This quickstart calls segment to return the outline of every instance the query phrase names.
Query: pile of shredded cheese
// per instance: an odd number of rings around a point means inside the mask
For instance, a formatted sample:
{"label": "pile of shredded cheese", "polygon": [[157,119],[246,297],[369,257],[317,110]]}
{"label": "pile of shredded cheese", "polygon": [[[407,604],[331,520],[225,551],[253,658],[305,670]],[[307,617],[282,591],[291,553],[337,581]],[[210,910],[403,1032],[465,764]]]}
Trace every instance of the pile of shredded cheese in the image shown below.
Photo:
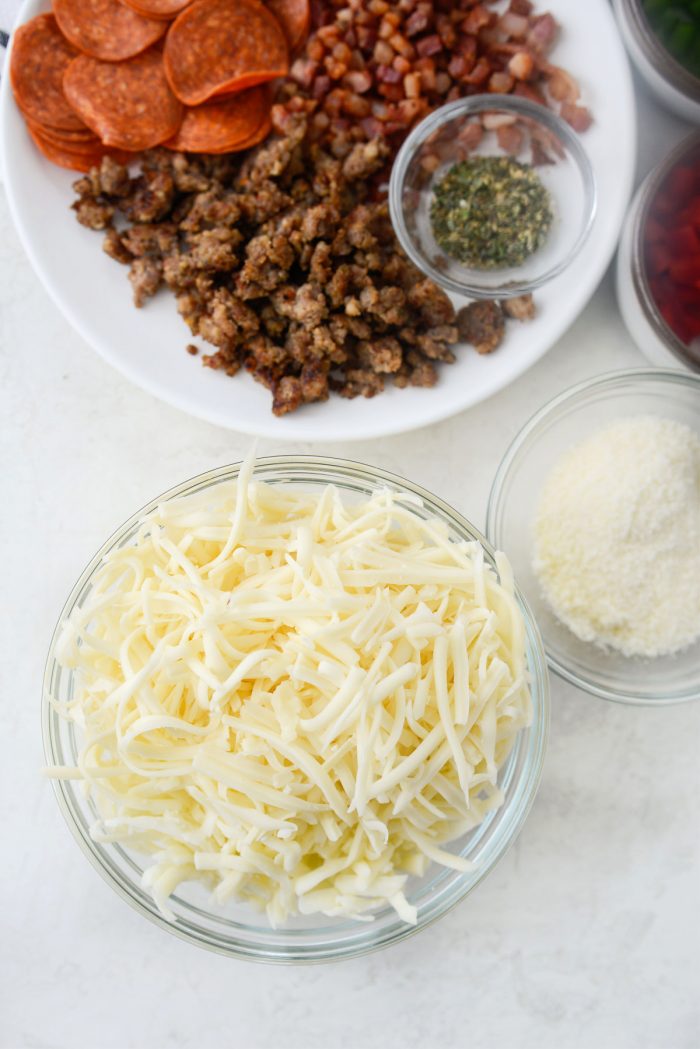
{"label": "pile of shredded cheese", "polygon": [[558,618],[581,639],[632,656],[656,657],[682,650],[700,637],[700,436],[688,426],[672,419],[645,415],[623,418],[603,428],[563,454],[544,483],[536,516],[534,566],[545,597]]}
{"label": "pile of shredded cheese", "polygon": [[382,489],[363,502],[347,502],[332,485],[317,493],[254,481],[249,461],[235,482],[223,482],[201,493],[165,502],[144,519],[132,544],[107,554],[84,604],[65,622],[56,655],[63,666],[76,669],[75,698],[58,708],[79,726],[82,743],[77,768],[52,768],[51,774],[82,779],[99,816],[91,831],[95,841],[118,843],[150,856],[144,880],[163,913],[173,918],[167,899],[185,880],[200,879],[221,903],[233,896],[265,909],[273,926],[296,914],[365,917],[368,910],[389,903],[407,923],[417,918],[403,891],[409,874],[422,875],[431,861],[462,871],[469,863],[444,847],[478,825],[503,800],[496,779],[518,732],[531,719],[523,618],[514,598],[509,565],[499,554],[497,579],[479,544],[450,542],[445,523],[417,515],[418,500]]}

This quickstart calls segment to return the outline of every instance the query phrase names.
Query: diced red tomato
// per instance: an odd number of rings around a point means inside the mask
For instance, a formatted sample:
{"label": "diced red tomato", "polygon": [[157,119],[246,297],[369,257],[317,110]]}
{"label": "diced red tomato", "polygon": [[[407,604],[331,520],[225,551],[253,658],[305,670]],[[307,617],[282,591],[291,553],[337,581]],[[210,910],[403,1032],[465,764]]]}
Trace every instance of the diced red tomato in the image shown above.
{"label": "diced red tomato", "polygon": [[648,270],[654,274],[662,274],[669,270],[672,260],[672,256],[668,247],[662,243],[658,242],[647,246],[646,259]]}
{"label": "diced red tomato", "polygon": [[662,317],[680,340],[686,344],[700,337],[700,158],[696,163],[678,166],[672,171],[652,202],[645,228],[645,256],[650,290]]}
{"label": "diced red tomato", "polygon": [[668,246],[675,255],[692,255],[700,252],[700,237],[692,225],[681,225],[670,230],[667,235],[666,242]]}
{"label": "diced red tomato", "polygon": [[691,311],[700,310],[700,282],[697,281],[686,285],[680,284],[672,286],[672,292],[679,304],[685,307],[686,311],[691,310]]}
{"label": "diced red tomato", "polygon": [[664,188],[657,196],[653,203],[652,213],[662,220],[676,209],[677,205],[677,200]]}
{"label": "diced red tomato", "polygon": [[700,317],[694,317],[688,314],[684,314],[683,321],[686,331],[686,340],[689,344],[693,339],[700,337]]}
{"label": "diced red tomato", "polygon": [[678,214],[678,220],[681,224],[692,226],[696,231],[700,231],[700,195],[691,199],[690,203],[681,210]]}
{"label": "diced red tomato", "polygon": [[666,237],[666,230],[663,224],[651,214],[646,222],[645,239],[647,244],[653,244],[664,241]]}
{"label": "diced red tomato", "polygon": [[698,187],[698,172],[694,166],[679,165],[670,172],[666,184],[667,191],[672,198],[681,199],[685,199],[695,192]]}
{"label": "diced red tomato", "polygon": [[672,262],[669,271],[669,276],[674,283],[685,285],[694,285],[700,281],[700,253],[679,258]]}

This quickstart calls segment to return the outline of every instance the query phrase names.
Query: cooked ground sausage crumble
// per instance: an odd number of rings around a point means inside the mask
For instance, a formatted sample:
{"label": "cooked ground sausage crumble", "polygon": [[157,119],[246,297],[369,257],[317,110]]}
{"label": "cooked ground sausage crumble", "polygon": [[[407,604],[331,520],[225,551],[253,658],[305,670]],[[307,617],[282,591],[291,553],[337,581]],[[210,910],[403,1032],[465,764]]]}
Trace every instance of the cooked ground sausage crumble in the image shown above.
{"label": "cooked ground sausage crumble", "polygon": [[141,307],[164,283],[175,293],[179,311],[193,333],[217,347],[203,362],[232,376],[243,367],[272,391],[274,413],[281,416],[305,403],[326,400],[332,390],[344,397],[375,396],[389,381],[398,386],[432,386],[437,381],[436,362],[455,360],[450,347],[458,340],[454,309],[446,294],[417,270],[402,253],[392,232],[386,201],[371,202],[368,181],[384,164],[388,147],[380,140],[356,144],[343,160],[333,156],[306,136],[307,116],[299,113],[287,121],[287,134],[267,141],[242,162],[235,156],[188,156],[158,149],[144,154],[137,178],[109,158],[74,185],[79,196],[74,206],[80,223],[105,232],[104,251],[128,266],[136,305]]}

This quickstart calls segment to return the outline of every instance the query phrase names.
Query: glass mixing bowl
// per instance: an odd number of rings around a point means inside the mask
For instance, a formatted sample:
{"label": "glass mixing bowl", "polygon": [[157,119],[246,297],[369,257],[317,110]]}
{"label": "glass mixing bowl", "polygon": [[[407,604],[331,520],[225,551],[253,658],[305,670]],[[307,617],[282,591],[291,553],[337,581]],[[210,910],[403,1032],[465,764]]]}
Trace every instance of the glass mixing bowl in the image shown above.
{"label": "glass mixing bowl", "polygon": [[659,705],[700,698],[700,641],[675,655],[651,659],[631,658],[580,640],[556,618],[543,597],[532,564],[533,524],[543,482],[563,452],[596,430],[627,415],[651,414],[678,420],[700,433],[700,377],[674,370],[634,369],[601,375],[570,388],[541,408],[526,424],[509,447],[497,471],[489,497],[486,531],[492,545],[507,551],[514,572],[540,627],[549,665],[556,673],[579,687],[602,698],[633,704]]}
{"label": "glass mixing bowl", "polygon": [[[579,252],[592,228],[596,205],[595,181],[592,166],[577,134],[565,121],[542,105],[521,97],[486,94],[466,97],[441,107],[420,122],[406,139],[394,163],[390,179],[389,200],[392,223],[400,243],[412,262],[434,281],[450,292],[475,298],[506,298],[531,292],[562,272]],[[456,162],[476,157],[510,157],[528,165],[533,162],[533,150],[548,160],[533,166],[549,195],[554,219],[543,245],[516,267],[479,270],[461,263],[444,252],[436,242],[430,222],[430,209],[436,184]],[[517,149],[512,140],[514,132],[520,137]]]}
{"label": "glass mixing bowl", "polygon": [[[524,616],[533,707],[533,724],[520,734],[498,778],[505,800],[479,827],[451,846],[476,864],[468,874],[432,866],[424,878],[410,881],[405,895],[419,909],[417,926],[406,925],[389,907],[378,911],[371,923],[329,918],[298,918],[275,930],[245,904],[217,906],[200,884],[182,885],[169,902],[176,917],[174,924],[165,919],[142,884],[143,858],[116,845],[93,842],[89,828],[97,815],[76,780],[53,780],[58,802],[72,832],[90,862],[120,896],[151,921],[182,939],[225,955],[256,960],[289,963],[349,958],[391,944],[424,928],[460,901],[485,877],[514,841],[533,802],[542,769],[549,723],[549,695],[546,662],[538,629],[524,599],[516,595]],[[408,481],[378,469],[337,459],[285,456],[259,459],[255,477],[268,483],[299,486],[310,492],[331,483],[339,487],[347,499],[367,497],[380,486],[417,495],[423,502],[415,511],[423,517],[435,516],[446,521],[453,539],[482,542],[488,563],[494,566],[493,551],[483,537],[457,512],[441,500]],[[100,549],[80,577],[67,601],[50,645],[45,675],[42,715],[45,756],[48,764],[75,765],[79,742],[75,726],[57,713],[47,696],[70,700],[75,684],[73,672],[60,667],[55,659],[58,629],[73,608],[82,604],[90,593],[94,573],[108,551],[131,544],[143,516],[166,499],[199,492],[237,476],[239,463],[200,475],[159,496],[131,518]]]}
{"label": "glass mixing bowl", "polygon": [[668,51],[650,23],[641,0],[612,0],[613,6],[624,43],[637,70],[658,100],[682,119],[697,124],[700,120],[700,79],[696,76]]}
{"label": "glass mixing bowl", "polygon": [[700,339],[696,339],[688,345],[681,341],[664,318],[653,295],[647,263],[647,227],[657,197],[674,170],[689,165],[700,166],[700,131],[695,131],[687,137],[649,173],[635,195],[623,227],[616,263],[616,282],[618,302],[623,319],[631,336],[651,363],[667,367],[684,366],[700,374]]}

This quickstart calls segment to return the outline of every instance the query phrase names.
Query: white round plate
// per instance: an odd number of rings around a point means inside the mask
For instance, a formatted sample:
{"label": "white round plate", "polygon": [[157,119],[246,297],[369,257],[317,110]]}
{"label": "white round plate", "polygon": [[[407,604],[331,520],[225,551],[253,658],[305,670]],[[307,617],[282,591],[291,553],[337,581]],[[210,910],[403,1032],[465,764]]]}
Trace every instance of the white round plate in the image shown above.
{"label": "white round plate", "polygon": [[[607,0],[572,3],[568,0],[541,0],[541,9],[552,11],[563,27],[551,60],[567,69],[580,80],[584,102],[592,109],[595,123],[581,138],[594,168],[598,191],[598,210],[589,240],[567,271],[537,293],[538,317],[528,324],[510,323],[504,345],[490,356],[480,356],[468,345],[458,349],[458,363],[441,367],[439,383],[432,389],[389,389],[376,399],[332,399],[278,419],[271,414],[270,393],[246,374],[232,378],[202,366],[201,361],[184,352],[192,338],[170,295],[163,291],[139,311],[133,307],[126,269],[101,252],[101,235],[80,226],[71,210],[73,174],[48,163],[35,149],[12,97],[8,74],[3,77],[0,93],[0,150],[4,185],[17,231],[40,280],[73,327],[111,364],[136,384],[182,410],[224,427],[281,440],[328,441],[377,437],[421,427],[454,414],[482,400],[509,384],[543,355],[575,319],[595,289],[615,249],[631,189],[636,151],[635,107],[627,59]],[[18,25],[50,7],[41,0],[25,0],[18,15]]]}

